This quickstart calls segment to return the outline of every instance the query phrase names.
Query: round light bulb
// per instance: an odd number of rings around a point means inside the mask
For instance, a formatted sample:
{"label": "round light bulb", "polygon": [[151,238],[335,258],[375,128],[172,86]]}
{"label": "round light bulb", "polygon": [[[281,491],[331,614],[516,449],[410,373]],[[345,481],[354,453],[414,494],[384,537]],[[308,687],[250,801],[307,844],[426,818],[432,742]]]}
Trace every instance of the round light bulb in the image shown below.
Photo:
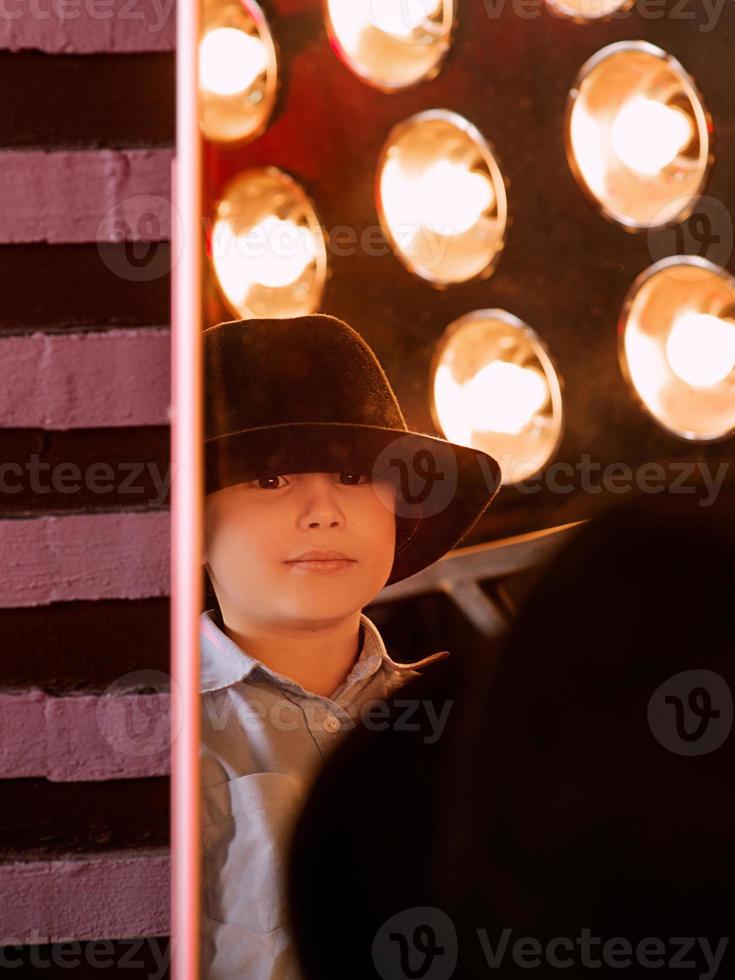
{"label": "round light bulb", "polygon": [[504,484],[515,484],[540,470],[554,454],[562,434],[563,414],[560,380],[543,344],[530,327],[508,312],[500,309],[474,310],[448,326],[435,351],[432,368],[432,414],[438,429],[451,441],[484,450],[500,461]]}
{"label": "round light bulb", "polygon": [[688,312],[676,319],[669,333],[666,343],[666,358],[673,372],[685,383],[696,388],[714,387],[731,374],[735,365],[735,323],[710,314]]}

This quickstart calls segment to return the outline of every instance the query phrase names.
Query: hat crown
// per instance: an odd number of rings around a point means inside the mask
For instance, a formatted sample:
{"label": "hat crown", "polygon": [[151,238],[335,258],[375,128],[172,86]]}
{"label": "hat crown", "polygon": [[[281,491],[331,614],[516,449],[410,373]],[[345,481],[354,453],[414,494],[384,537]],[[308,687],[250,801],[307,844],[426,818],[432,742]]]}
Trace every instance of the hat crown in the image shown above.
{"label": "hat crown", "polygon": [[369,425],[407,430],[407,425],[393,390],[375,354],[359,334],[339,318],[324,313],[291,318],[250,319],[221,322],[204,331],[205,384],[205,439],[209,440],[242,430],[305,422]]}

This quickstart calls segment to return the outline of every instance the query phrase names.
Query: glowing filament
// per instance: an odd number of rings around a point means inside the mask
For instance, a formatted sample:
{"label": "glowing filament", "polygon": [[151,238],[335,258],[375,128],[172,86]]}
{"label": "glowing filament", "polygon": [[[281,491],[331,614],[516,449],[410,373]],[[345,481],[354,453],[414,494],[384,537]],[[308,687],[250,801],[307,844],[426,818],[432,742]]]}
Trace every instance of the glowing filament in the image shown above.
{"label": "glowing filament", "polygon": [[666,357],[673,372],[688,385],[698,388],[712,387],[725,379],[735,368],[735,322],[708,314],[690,312],[678,317],[670,331],[666,343]]}
{"label": "glowing filament", "polygon": [[548,384],[543,375],[533,368],[525,368],[509,362],[496,360],[481,369],[472,379],[463,385],[457,384],[447,366],[439,366],[435,383],[435,397],[441,409],[442,427],[449,438],[466,445],[472,444],[472,433],[500,433],[513,436],[519,435],[545,405],[549,396]]}
{"label": "glowing filament", "polygon": [[225,293],[236,306],[243,301],[254,284],[272,288],[282,288],[296,282],[316,256],[316,244],[311,229],[288,220],[281,220],[271,215],[246,231],[235,236],[228,221],[217,221],[213,237],[217,244],[214,250],[214,262],[218,277]]}
{"label": "glowing filament", "polygon": [[482,214],[494,203],[495,197],[491,181],[484,175],[444,160],[430,167],[422,176],[418,184],[417,201],[422,224],[441,234],[454,235],[463,233],[474,225]]}
{"label": "glowing filament", "polygon": [[626,165],[638,173],[649,176],[658,173],[671,163],[690,142],[693,136],[692,122],[688,115],[681,110],[641,96],[635,96],[627,101],[618,113],[612,125],[611,136],[615,152]]}
{"label": "glowing filament", "polygon": [[444,160],[431,165],[415,183],[409,180],[399,165],[394,160],[387,160],[380,181],[385,212],[394,222],[427,227],[439,234],[447,236],[459,235],[470,229],[495,202],[495,193],[490,179],[482,174]]}
{"label": "glowing filament", "polygon": [[213,93],[224,96],[230,96],[246,91],[267,67],[267,52],[260,39],[241,30],[233,28],[217,28],[204,36],[199,45],[199,70],[201,87]]}
{"label": "glowing filament", "polygon": [[549,394],[547,381],[539,371],[502,360],[495,360],[481,369],[464,387],[464,409],[472,430],[478,432],[494,432],[516,435],[520,434],[547,402]]}

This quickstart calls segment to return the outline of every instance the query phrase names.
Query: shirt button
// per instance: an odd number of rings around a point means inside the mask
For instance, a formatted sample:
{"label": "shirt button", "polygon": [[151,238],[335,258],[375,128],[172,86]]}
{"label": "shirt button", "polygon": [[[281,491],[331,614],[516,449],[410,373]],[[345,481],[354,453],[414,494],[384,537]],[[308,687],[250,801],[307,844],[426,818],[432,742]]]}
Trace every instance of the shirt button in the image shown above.
{"label": "shirt button", "polygon": [[331,714],[329,714],[325,719],[323,723],[323,728],[328,732],[333,733],[339,730],[341,726],[341,724],[338,718]]}

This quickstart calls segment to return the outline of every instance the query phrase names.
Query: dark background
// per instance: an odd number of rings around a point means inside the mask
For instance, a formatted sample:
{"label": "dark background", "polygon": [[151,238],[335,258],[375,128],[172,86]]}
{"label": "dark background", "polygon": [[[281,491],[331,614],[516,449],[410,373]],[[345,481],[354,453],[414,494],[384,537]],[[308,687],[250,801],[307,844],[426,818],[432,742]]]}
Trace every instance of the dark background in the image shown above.
{"label": "dark background", "polygon": [[[384,364],[411,427],[433,433],[428,397],[429,367],[435,343],[451,320],[475,308],[501,307],[523,319],[544,339],[564,382],[566,433],[555,459],[574,463],[586,452],[597,462],[702,461],[713,467],[733,459],[734,440],[698,447],[666,433],[640,408],[622,377],[617,358],[617,318],[629,285],[655,258],[678,251],[674,232],[632,234],[602,219],[577,186],[565,158],[563,122],[567,94],[581,65],[592,53],[619,39],[648,39],[677,57],[694,77],[713,116],[715,164],[705,193],[720,201],[731,215],[735,209],[735,89],[733,82],[735,0],[726,0],[715,30],[704,31],[709,16],[695,0],[663,4],[660,19],[648,19],[635,10],[623,19],[584,25],[556,18],[542,9],[534,19],[519,18],[508,0],[499,19],[489,17],[483,0],[462,0],[451,51],[438,78],[398,94],[384,95],[354,77],[329,47],[319,0],[262,0],[279,48],[281,80],[277,110],[264,135],[238,151],[207,147],[206,217],[225,181],[244,167],[273,163],[294,175],[311,195],[325,228],[351,224],[357,234],[378,224],[372,190],[377,156],[392,125],[421,110],[442,106],[467,116],[493,145],[509,184],[510,224],[504,253],[490,280],[439,291],[411,275],[393,255],[330,256],[331,273],[320,310],[342,317],[363,334]],[[175,51],[84,55],[7,49],[0,53],[0,144],[4,148],[76,149],[174,147]],[[5,688],[37,687],[53,695],[97,694],[127,670],[169,668],[168,598],[74,602],[1,611],[0,671]],[[0,334],[159,327],[170,323],[170,276],[139,283],[118,278],[99,253],[125,251],[127,244],[32,243],[0,244]],[[64,784],[32,779],[1,780],[0,860],[159,846],[169,841],[168,782],[167,778]],[[101,456],[115,467],[132,460],[166,469],[169,453],[168,426],[77,430],[4,429],[2,458],[21,461],[38,452],[43,462],[71,461],[82,467]],[[396,660],[410,660],[445,647],[460,654],[472,639],[469,624],[446,596],[438,595],[368,609]],[[466,543],[488,540],[585,517],[622,499],[614,494],[526,495],[505,487]],[[129,506],[128,498],[29,494],[3,500],[3,520],[49,513],[115,511]],[[232,318],[210,282],[206,291],[206,322]],[[148,946],[134,955],[147,961],[135,976],[156,975]],[[169,242],[154,242],[157,260],[170,265]],[[522,596],[527,579],[503,584],[511,593]],[[118,941],[113,959],[117,963],[130,947]],[[691,252],[700,252],[696,236],[690,236]]]}

